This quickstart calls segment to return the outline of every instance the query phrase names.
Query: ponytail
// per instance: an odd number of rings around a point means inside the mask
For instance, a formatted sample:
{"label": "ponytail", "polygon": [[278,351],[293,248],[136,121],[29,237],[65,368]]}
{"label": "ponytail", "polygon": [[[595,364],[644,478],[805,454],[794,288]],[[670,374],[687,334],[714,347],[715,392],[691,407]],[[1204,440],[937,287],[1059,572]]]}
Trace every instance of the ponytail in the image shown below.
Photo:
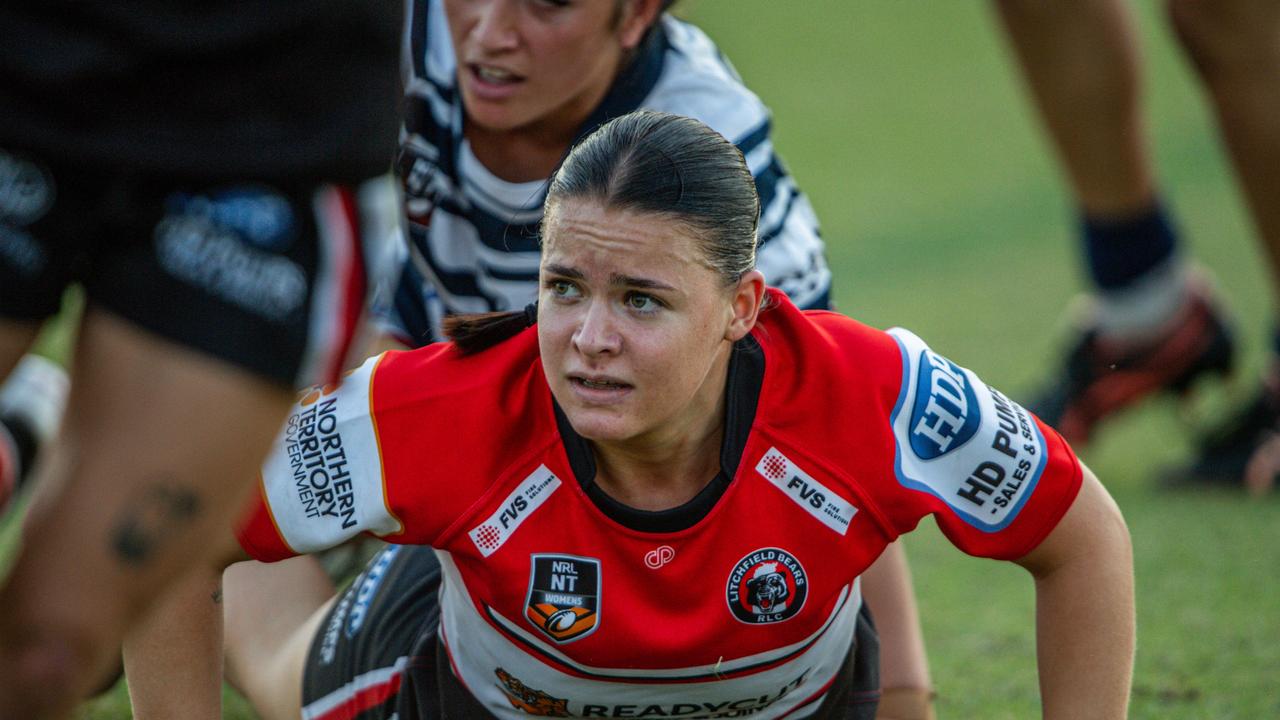
{"label": "ponytail", "polygon": [[467,355],[478,353],[513,337],[536,323],[537,313],[537,303],[532,303],[520,311],[479,313],[447,316],[443,321],[443,330],[448,340],[452,342],[462,354]]}

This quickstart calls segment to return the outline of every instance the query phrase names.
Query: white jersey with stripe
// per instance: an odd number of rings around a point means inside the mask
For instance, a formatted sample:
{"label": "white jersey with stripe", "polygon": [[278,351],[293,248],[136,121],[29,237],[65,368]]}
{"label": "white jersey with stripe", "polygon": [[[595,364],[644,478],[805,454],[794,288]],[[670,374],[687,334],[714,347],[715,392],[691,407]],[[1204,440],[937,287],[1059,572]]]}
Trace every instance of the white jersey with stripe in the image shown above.
{"label": "white jersey with stripe", "polygon": [[[405,42],[405,116],[397,168],[404,187],[407,245],[403,247],[402,271],[395,289],[382,293],[378,315],[387,330],[412,346],[439,339],[443,314],[518,309],[535,300],[537,290],[538,230],[546,182],[511,183],[497,177],[482,165],[463,136],[463,111],[456,85],[456,63],[441,0],[415,3]],[[665,14],[595,112],[581,125],[579,139],[611,118],[639,109],[658,110],[697,118],[739,145],[754,176],[761,201],[758,265],[770,284],[783,289],[801,308],[823,308],[829,304],[831,278],[813,209],[773,149],[770,113],[701,29]]]}

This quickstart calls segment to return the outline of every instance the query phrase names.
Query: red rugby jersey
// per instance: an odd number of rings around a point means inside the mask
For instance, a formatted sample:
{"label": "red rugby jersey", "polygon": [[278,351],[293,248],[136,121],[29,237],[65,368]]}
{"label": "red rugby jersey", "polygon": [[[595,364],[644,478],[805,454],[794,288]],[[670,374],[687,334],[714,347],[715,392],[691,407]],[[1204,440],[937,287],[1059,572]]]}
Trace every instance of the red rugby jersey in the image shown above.
{"label": "red rugby jersey", "polygon": [[316,389],[301,399],[264,468],[261,496],[240,530],[243,547],[262,561],[319,550],[366,531],[392,542],[431,545],[443,565],[442,637],[456,676],[498,718],[524,718],[529,696],[557,713],[588,717],[808,717],[817,712],[849,653],[860,597],[858,577],[893,540],[931,513],[952,543],[969,554],[1014,560],[1034,548],[1058,522],[1079,489],[1081,468],[1061,436],[905,330],[877,331],[833,312],[799,311],[780,293],[771,291],[772,304],[731,362],[723,485],[687,522],[648,527],[621,517],[593,484],[590,452],[557,410],[544,379],[534,330],[469,358],[445,344],[372,358],[337,388]]}

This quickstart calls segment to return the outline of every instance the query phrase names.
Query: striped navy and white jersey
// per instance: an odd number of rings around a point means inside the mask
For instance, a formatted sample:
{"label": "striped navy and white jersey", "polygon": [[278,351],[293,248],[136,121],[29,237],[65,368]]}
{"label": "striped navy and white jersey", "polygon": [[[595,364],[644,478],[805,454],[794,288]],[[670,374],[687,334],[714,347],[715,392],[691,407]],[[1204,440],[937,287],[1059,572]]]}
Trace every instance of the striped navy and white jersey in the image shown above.
{"label": "striped navy and white jersey", "polygon": [[[538,229],[547,182],[511,183],[498,178],[479,162],[463,135],[463,111],[456,83],[456,62],[441,0],[416,1],[404,42],[405,110],[397,168],[405,193],[406,246],[402,247],[402,270],[394,291],[384,293],[376,313],[387,330],[409,345],[422,345],[440,338],[440,322],[444,314],[516,309],[536,299],[539,256]],[[579,139],[612,118],[643,108],[695,117],[737,143],[756,180],[761,202],[758,265],[769,283],[782,289],[802,308],[827,307],[831,280],[813,208],[773,150],[769,109],[744,84],[710,39],[695,27],[665,14],[600,105],[579,129]]]}

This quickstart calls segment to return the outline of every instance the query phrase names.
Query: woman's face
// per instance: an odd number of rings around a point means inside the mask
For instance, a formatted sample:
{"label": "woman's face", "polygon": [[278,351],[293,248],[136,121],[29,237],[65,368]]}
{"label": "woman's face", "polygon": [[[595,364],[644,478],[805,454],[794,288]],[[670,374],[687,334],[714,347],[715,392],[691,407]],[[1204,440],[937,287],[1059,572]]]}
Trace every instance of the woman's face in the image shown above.
{"label": "woman's face", "polygon": [[489,131],[507,131],[558,118],[577,125],[598,104],[615,78],[623,53],[637,45],[657,10],[654,0],[484,0],[444,0],[458,67],[458,81],[469,121]]}
{"label": "woman's face", "polygon": [[538,328],[541,358],[550,388],[576,431],[590,440],[619,442],[662,437],[711,422],[722,395],[729,349],[752,328],[763,292],[763,276],[753,270],[734,286],[725,287],[720,275],[709,267],[692,233],[684,224],[662,215],[605,208],[593,201],[564,200],[547,214],[540,277]]}

